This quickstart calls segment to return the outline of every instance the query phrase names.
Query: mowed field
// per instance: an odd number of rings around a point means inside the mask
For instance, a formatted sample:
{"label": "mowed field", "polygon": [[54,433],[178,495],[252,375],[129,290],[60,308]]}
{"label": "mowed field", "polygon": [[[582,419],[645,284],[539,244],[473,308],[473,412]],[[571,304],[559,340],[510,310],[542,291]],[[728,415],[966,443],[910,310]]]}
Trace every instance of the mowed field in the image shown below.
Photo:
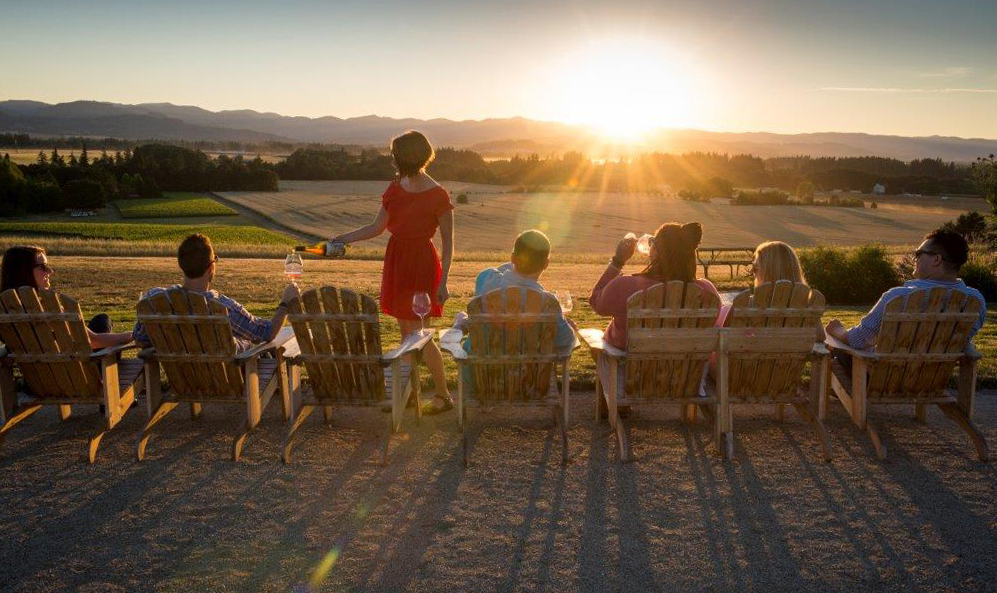
{"label": "mowed field", "polygon": [[[981,209],[986,205],[981,199],[925,197],[876,197],[878,209],[777,206],[736,207],[718,203],[692,203],[673,198],[638,194],[553,192],[532,194],[510,193],[506,187],[461,183],[444,183],[454,201],[459,194],[467,194],[469,203],[456,205],[456,248],[460,251],[507,251],[517,233],[528,228],[540,228],[550,236],[557,250],[572,253],[608,253],[626,232],[651,232],[663,221],[699,221],[704,227],[703,246],[722,247],[754,246],[763,241],[777,239],[799,247],[820,244],[853,245],[873,241],[889,244],[916,244],[922,235],[964,212]],[[265,215],[281,225],[325,238],[371,222],[380,205],[380,196],[388,183],[365,181],[281,181],[279,193],[247,192],[224,192],[223,197]],[[367,244],[374,247],[385,244],[387,234]]]}

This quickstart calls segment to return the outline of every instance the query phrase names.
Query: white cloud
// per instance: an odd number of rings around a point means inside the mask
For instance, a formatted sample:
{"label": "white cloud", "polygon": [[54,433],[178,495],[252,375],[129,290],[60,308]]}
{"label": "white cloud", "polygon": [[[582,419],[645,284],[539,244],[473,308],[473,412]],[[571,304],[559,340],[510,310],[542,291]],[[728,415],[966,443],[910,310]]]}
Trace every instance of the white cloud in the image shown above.
{"label": "white cloud", "polygon": [[981,88],[909,88],[887,87],[822,87],[818,90],[824,91],[843,92],[872,93],[938,94],[997,94],[997,89]]}
{"label": "white cloud", "polygon": [[942,70],[916,72],[915,74],[920,77],[929,78],[959,78],[967,76],[973,72],[973,68],[962,66],[955,66],[941,69]]}

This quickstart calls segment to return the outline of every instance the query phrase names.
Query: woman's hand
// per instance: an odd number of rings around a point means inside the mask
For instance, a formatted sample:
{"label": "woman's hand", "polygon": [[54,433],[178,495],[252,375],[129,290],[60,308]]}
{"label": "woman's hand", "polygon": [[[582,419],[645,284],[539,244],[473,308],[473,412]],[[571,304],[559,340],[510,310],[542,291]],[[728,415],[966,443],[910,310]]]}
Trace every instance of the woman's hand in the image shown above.
{"label": "woman's hand", "polygon": [[450,294],[446,282],[441,282],[437,289],[436,298],[437,303],[442,306],[450,297]]}
{"label": "woman's hand", "polygon": [[839,319],[833,319],[826,325],[825,330],[826,334],[839,340],[840,341],[847,342],[847,330]]}
{"label": "woman's hand", "polygon": [[637,242],[637,238],[625,237],[618,243],[614,258],[620,262],[625,262],[632,258],[635,252]]}

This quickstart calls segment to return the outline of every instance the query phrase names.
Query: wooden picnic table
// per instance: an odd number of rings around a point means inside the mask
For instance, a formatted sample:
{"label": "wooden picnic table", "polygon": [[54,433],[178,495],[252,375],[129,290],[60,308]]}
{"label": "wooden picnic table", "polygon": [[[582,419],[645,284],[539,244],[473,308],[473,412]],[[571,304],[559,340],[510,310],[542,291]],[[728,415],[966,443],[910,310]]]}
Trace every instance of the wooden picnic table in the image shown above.
{"label": "wooden picnic table", "polygon": [[709,267],[715,265],[727,265],[730,269],[731,277],[735,278],[735,268],[738,272],[741,266],[748,266],[753,262],[755,247],[700,247],[697,251],[697,257],[699,264],[704,268],[704,277],[709,278]]}

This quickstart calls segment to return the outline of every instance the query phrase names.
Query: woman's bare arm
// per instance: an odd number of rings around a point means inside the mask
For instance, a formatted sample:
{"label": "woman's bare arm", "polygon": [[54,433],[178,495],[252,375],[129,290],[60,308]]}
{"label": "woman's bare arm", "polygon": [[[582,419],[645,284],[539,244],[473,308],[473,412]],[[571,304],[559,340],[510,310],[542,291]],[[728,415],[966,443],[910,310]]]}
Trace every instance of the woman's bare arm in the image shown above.
{"label": "woman's bare arm", "polygon": [[452,262],[454,247],[454,218],[452,210],[448,210],[438,218],[440,228],[442,247],[442,259],[441,263],[442,271],[441,281],[437,293],[437,301],[442,304],[449,298],[449,292],[447,286],[448,277]]}
{"label": "woman's bare arm", "polygon": [[382,204],[374,220],[371,224],[365,226],[347,233],[334,237],[334,240],[346,243],[351,243],[370,239],[379,236],[386,230],[388,219],[388,213]]}

